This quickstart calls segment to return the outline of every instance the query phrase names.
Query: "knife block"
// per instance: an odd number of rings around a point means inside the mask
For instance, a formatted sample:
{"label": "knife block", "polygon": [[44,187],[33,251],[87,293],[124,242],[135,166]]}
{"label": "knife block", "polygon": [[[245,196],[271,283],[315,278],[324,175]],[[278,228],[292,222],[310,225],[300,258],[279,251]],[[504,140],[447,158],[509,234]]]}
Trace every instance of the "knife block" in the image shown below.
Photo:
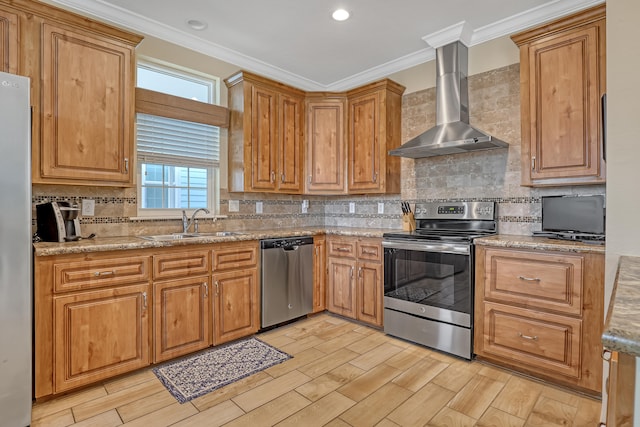
{"label": "knife block", "polygon": [[405,231],[413,231],[416,229],[416,225],[415,218],[413,213],[402,214],[402,229]]}

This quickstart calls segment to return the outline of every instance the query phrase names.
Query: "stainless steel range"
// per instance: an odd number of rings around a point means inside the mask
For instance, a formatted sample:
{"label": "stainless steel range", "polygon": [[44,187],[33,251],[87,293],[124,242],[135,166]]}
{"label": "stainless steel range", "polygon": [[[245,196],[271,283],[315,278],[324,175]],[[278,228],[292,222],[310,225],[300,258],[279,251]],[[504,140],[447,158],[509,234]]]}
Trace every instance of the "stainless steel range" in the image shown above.
{"label": "stainless steel range", "polygon": [[494,202],[432,202],[417,204],[415,209],[416,231],[385,233],[383,237],[384,259],[384,332],[389,334],[468,359],[472,357],[473,349],[474,248],[473,241],[475,237],[496,234],[496,211]]}

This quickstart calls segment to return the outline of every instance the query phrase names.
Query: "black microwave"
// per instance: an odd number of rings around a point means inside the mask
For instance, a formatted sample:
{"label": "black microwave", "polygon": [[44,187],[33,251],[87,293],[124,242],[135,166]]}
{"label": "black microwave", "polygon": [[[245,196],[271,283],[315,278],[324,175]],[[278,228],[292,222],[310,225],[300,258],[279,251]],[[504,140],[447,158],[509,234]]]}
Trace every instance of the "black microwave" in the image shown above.
{"label": "black microwave", "polygon": [[590,195],[588,196],[550,196],[542,197],[542,232],[548,232],[585,234],[597,236],[605,236],[605,222],[606,212],[604,195]]}

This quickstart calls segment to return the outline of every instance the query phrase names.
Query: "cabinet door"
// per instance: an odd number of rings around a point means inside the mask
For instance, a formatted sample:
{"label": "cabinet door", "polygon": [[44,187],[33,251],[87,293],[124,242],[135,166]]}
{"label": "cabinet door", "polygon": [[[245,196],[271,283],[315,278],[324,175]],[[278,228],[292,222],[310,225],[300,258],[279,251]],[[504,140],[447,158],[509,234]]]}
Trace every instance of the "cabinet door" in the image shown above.
{"label": "cabinet door", "polygon": [[355,261],[347,259],[333,257],[329,257],[328,262],[328,278],[327,309],[331,312],[352,318],[356,318],[356,301],[354,280],[355,272]]}
{"label": "cabinet door", "polygon": [[215,296],[213,312],[214,324],[214,337],[213,341],[215,345],[250,335],[258,331],[259,327],[259,298],[257,268],[213,274]]}
{"label": "cabinet door", "polygon": [[95,34],[45,23],[42,30],[43,51],[42,56],[42,138],[40,142],[40,174],[45,183],[47,178],[75,180],[80,184],[93,181],[129,186],[132,182],[132,169],[129,164],[132,152],[133,78],[132,48]]}
{"label": "cabinet door", "polygon": [[18,14],[0,9],[0,71],[16,74],[18,73],[18,62],[19,58],[18,53],[18,38]]}
{"label": "cabinet door", "polygon": [[303,153],[303,120],[304,100],[300,97],[284,94],[280,94],[278,101],[278,138],[279,142],[278,167],[278,189],[290,193],[302,193]]}
{"label": "cabinet door", "polygon": [[143,367],[149,364],[149,345],[148,284],[111,289],[78,293],[54,297],[54,351],[55,359],[54,382],[54,393],[61,392]]}
{"label": "cabinet door", "polygon": [[380,142],[379,138],[380,116],[380,94],[376,92],[354,98],[349,100],[348,165],[348,192],[354,192],[370,190],[380,190]]}
{"label": "cabinet door", "polygon": [[325,101],[315,101],[307,103],[307,176],[306,191],[310,193],[316,192],[323,193],[344,193],[346,189],[344,175],[345,164],[344,131],[344,100],[329,100]]}
{"label": "cabinet door", "polygon": [[208,347],[211,342],[210,325],[209,278],[205,276],[197,277],[158,283],[154,283],[154,363],[169,359]]}
{"label": "cabinet door", "polygon": [[383,314],[382,295],[383,291],[382,284],[382,267],[380,264],[367,262],[359,262],[358,266],[357,289],[357,319],[377,326],[382,326],[383,322]]}
{"label": "cabinet door", "polygon": [[316,236],[314,239],[314,283],[313,306],[313,311],[314,313],[322,311],[326,309],[326,274],[327,270],[326,259],[326,241],[324,236]]}
{"label": "cabinet door", "polygon": [[277,96],[276,92],[267,88],[253,84],[251,94],[251,184],[253,190],[276,190],[277,149],[276,130],[276,106]]}
{"label": "cabinet door", "polygon": [[602,139],[602,117],[601,96],[605,93],[606,81],[606,51],[605,6],[601,5],[512,36],[513,41],[520,47],[521,78],[522,150],[522,184],[536,186],[604,183],[606,175]]}

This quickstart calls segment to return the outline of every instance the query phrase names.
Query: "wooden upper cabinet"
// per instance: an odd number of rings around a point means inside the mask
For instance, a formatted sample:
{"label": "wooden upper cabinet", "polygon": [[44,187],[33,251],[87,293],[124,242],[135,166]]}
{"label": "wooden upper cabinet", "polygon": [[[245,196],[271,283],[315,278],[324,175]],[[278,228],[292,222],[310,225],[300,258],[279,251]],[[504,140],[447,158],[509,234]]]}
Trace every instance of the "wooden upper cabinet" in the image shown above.
{"label": "wooden upper cabinet", "polygon": [[590,184],[603,183],[605,179],[605,167],[603,141],[602,97],[605,93],[606,77],[605,5],[604,4],[511,37],[520,49],[522,140],[522,184],[532,186]]}
{"label": "wooden upper cabinet", "polygon": [[277,95],[275,91],[256,85],[251,85],[251,140],[250,144],[251,156],[251,189],[256,190],[275,190],[277,186],[275,179],[277,164],[277,140],[276,125],[277,115],[276,111]]}
{"label": "wooden upper cabinet", "polygon": [[304,99],[304,92],[247,72],[240,72],[225,80],[229,91],[229,107],[231,114],[229,133],[229,191],[264,192],[275,192],[298,194],[302,192],[302,182]]}
{"label": "wooden upper cabinet", "polygon": [[401,141],[401,104],[404,87],[388,79],[383,80],[346,92],[335,93],[323,92],[304,92],[286,85],[243,71],[224,80],[228,88],[230,116],[229,139],[229,190],[233,192],[274,192],[292,194],[379,194],[400,192],[400,158],[388,155],[388,151],[399,146]]}
{"label": "wooden upper cabinet", "polygon": [[132,184],[133,127],[134,47],[114,40],[78,29],[47,22],[42,26],[42,137],[40,141],[40,167],[37,182],[46,182],[50,180],[72,180],[78,184],[94,184],[98,183],[127,186]]}
{"label": "wooden upper cabinet", "polygon": [[278,168],[279,175],[275,179],[279,179],[278,188],[282,191],[297,193],[302,191],[303,156],[304,102],[304,97],[282,93],[278,99],[278,133],[279,137]]}
{"label": "wooden upper cabinet", "polygon": [[307,116],[306,176],[305,193],[336,194],[346,193],[345,170],[345,119],[346,97],[342,96],[334,97],[317,97],[307,98],[306,104]]}
{"label": "wooden upper cabinet", "polygon": [[18,13],[0,8],[0,71],[17,74],[18,72],[18,50],[19,46],[18,25]]}
{"label": "wooden upper cabinet", "polygon": [[389,80],[383,80],[348,92],[348,193],[400,193],[400,158],[395,156],[389,156],[388,151],[399,146],[401,142],[401,100],[405,87]]}

